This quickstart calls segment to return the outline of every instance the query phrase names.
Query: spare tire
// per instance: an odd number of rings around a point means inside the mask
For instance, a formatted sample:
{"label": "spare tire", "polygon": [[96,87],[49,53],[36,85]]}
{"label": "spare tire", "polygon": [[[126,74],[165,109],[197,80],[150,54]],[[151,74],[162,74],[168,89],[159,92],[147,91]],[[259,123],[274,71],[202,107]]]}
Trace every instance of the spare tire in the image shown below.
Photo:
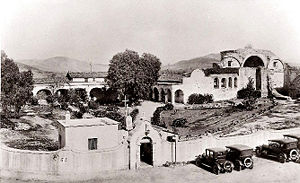
{"label": "spare tire", "polygon": [[293,161],[297,161],[299,158],[299,153],[296,149],[292,149],[289,154],[291,160]]}
{"label": "spare tire", "polygon": [[249,167],[253,166],[253,162],[252,158],[248,157],[244,159],[243,163],[246,168],[251,168]]}

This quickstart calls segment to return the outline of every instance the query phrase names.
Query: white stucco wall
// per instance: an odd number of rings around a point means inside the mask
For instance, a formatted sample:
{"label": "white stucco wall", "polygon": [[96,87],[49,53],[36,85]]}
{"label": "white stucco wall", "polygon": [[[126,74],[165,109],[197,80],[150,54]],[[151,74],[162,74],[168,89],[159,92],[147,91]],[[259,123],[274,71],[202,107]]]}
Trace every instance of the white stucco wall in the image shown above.
{"label": "white stucco wall", "polygon": [[[65,146],[66,148],[80,151],[88,151],[88,139],[91,138],[97,138],[97,148],[100,149],[110,148],[118,145],[119,137],[118,125],[108,125],[106,126],[96,126],[84,127],[86,126],[80,127],[68,127],[63,129],[61,134],[63,139],[65,138]],[[65,131],[65,137],[63,133]]]}
{"label": "white stucco wall", "polygon": [[[173,86],[172,91],[174,92],[179,89],[183,90],[184,96],[184,103],[187,103],[189,95],[196,93],[199,94],[212,94],[213,96],[214,101],[231,99],[236,97],[236,94],[238,90],[238,87],[234,87],[234,78],[237,78],[237,83],[239,87],[239,77],[238,75],[233,73],[231,74],[213,74],[209,76],[205,76],[204,72],[200,69],[196,69],[191,75],[191,77],[183,79],[183,84]],[[215,77],[219,79],[219,88],[214,88],[214,81]],[[226,79],[226,87],[221,87],[221,81],[222,77]],[[229,77],[233,78],[232,79],[232,87],[230,88],[228,84],[229,84]]]}

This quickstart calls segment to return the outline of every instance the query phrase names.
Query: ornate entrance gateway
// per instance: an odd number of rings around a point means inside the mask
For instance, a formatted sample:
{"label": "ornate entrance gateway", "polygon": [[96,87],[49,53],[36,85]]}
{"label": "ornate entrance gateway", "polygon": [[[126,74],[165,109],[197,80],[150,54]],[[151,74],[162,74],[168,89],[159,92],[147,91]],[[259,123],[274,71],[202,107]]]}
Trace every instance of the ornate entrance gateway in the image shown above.
{"label": "ornate entrance gateway", "polygon": [[141,164],[144,163],[151,165],[153,165],[153,146],[151,138],[147,137],[145,137],[141,140],[140,151],[140,158]]}

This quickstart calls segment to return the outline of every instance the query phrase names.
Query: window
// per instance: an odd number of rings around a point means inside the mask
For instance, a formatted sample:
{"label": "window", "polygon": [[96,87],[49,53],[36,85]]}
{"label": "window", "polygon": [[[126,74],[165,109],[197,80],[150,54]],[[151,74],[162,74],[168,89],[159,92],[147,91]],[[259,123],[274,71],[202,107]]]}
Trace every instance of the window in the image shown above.
{"label": "window", "polygon": [[231,89],[232,87],[232,79],[233,78],[229,77],[229,79],[228,83],[229,81],[228,85]]}
{"label": "window", "polygon": [[88,140],[88,150],[97,150],[97,138],[91,138],[89,139]]}
{"label": "window", "polygon": [[219,88],[219,80],[220,79],[216,78],[214,80],[214,88]]}
{"label": "window", "polygon": [[226,78],[222,78],[221,81],[221,86],[222,88],[226,88]]}
{"label": "window", "polygon": [[232,61],[228,61],[228,67],[231,67],[232,65]]}
{"label": "window", "polygon": [[234,86],[236,89],[237,85],[237,78],[235,76],[234,81]]}
{"label": "window", "polygon": [[84,78],[85,82],[88,82],[88,78]]}
{"label": "window", "polygon": [[277,62],[275,60],[273,63],[273,67],[277,67]]}

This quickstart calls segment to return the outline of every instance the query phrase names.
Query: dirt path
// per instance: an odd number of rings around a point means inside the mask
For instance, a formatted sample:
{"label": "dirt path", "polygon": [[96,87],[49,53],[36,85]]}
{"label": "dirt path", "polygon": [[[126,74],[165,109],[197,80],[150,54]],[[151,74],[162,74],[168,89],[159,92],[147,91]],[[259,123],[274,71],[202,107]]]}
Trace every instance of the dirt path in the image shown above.
{"label": "dirt path", "polygon": [[[168,167],[161,167],[140,169],[135,171],[131,170],[121,171],[113,173],[106,173],[93,180],[85,181],[77,181],[84,183],[99,183],[103,182],[108,183],[125,183],[129,182],[134,183],[141,183],[139,182],[148,183],[178,183],[203,183],[207,182],[212,183],[273,183],[300,183],[300,164],[290,162],[290,163],[281,164],[281,163],[271,160],[263,159],[254,157],[254,168],[251,170],[247,169],[239,172],[235,171],[225,174],[215,175],[208,171],[191,164],[179,167],[172,168]],[[14,179],[8,180],[6,179],[2,182],[11,183],[15,183],[32,182],[36,183],[47,182],[52,182],[50,181],[39,181],[27,180],[29,181],[13,180]],[[77,183],[76,181],[55,181],[58,182],[72,182]]]}

